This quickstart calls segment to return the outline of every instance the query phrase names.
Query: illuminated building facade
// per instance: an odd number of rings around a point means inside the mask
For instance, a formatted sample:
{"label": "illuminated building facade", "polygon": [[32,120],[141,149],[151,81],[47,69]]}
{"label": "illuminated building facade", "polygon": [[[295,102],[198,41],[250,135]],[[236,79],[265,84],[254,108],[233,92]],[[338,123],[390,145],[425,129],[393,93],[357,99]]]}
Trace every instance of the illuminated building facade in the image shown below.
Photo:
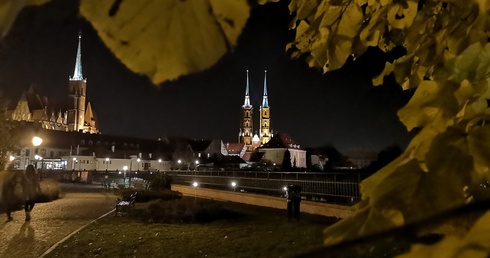
{"label": "illuminated building facade", "polygon": [[32,85],[27,92],[23,92],[19,100],[13,108],[9,110],[9,115],[10,119],[18,121],[25,121],[39,123],[42,128],[51,130],[75,132],[81,132],[94,134],[99,132],[97,125],[95,114],[91,106],[90,102],[86,102],[86,86],[87,79],[83,78],[81,56],[81,34],[79,34],[79,38],[74,73],[69,78],[68,86],[69,90],[68,95],[68,103],[62,102],[51,101],[45,96],[40,95],[35,92]]}
{"label": "illuminated building facade", "polygon": [[264,84],[264,88],[262,104],[259,111],[260,115],[259,120],[259,133],[253,134],[253,107],[250,101],[250,94],[249,75],[247,70],[246,90],[245,97],[244,105],[242,107],[242,113],[241,126],[239,132],[238,143],[244,143],[247,151],[253,151],[258,147],[266,143],[270,140],[273,135],[270,125],[270,107],[268,102],[267,85],[267,71],[265,70]]}

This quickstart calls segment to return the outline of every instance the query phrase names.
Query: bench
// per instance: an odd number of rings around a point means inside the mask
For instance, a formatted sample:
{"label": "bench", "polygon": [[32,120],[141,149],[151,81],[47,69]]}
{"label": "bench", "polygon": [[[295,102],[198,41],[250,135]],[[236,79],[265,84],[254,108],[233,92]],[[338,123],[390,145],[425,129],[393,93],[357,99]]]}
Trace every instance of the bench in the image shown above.
{"label": "bench", "polygon": [[129,198],[119,198],[116,202],[115,215],[116,217],[120,215],[128,214],[129,215],[134,208],[134,204],[136,200],[137,196],[137,191],[129,196]]}

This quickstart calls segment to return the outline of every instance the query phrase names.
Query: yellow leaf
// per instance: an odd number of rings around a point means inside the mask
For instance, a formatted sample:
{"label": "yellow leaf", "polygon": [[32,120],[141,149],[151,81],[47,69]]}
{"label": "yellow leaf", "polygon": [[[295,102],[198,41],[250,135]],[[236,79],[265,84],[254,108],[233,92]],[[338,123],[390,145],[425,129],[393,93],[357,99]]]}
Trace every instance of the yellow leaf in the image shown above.
{"label": "yellow leaf", "polygon": [[469,153],[473,156],[473,160],[476,173],[477,171],[477,176],[476,180],[480,179],[490,179],[490,125],[478,127],[471,129],[467,137],[468,139]]}
{"label": "yellow leaf", "polygon": [[29,5],[40,5],[45,3],[50,0],[0,0],[0,38],[5,37],[15,20],[20,11],[25,7]]}
{"label": "yellow leaf", "polygon": [[418,3],[412,0],[408,0],[407,3],[408,6],[405,8],[400,4],[393,4],[389,9],[387,15],[388,23],[394,28],[399,29],[403,29],[407,28],[411,26],[415,17],[417,13]]}
{"label": "yellow leaf", "polygon": [[374,78],[373,78],[372,82],[374,86],[378,86],[383,84],[384,77],[392,73],[393,71],[393,64],[386,62],[383,71],[379,75]]}
{"label": "yellow leaf", "polygon": [[258,3],[262,5],[263,5],[269,2],[279,2],[279,0],[258,0]]}
{"label": "yellow leaf", "polygon": [[338,34],[345,36],[352,39],[357,35],[362,24],[363,17],[363,13],[359,5],[351,2],[344,10],[339,24],[338,30]]}
{"label": "yellow leaf", "polygon": [[186,1],[174,0],[161,1],[155,0],[127,0],[119,2],[92,0],[82,0],[80,6],[80,12],[94,27],[108,48],[130,69],[135,72],[147,75],[155,84],[178,78],[179,76],[204,70],[216,63],[227,51],[228,46],[234,46],[240,33],[244,26],[249,15],[249,7],[246,0],[229,0],[225,1],[213,0],[190,0]]}

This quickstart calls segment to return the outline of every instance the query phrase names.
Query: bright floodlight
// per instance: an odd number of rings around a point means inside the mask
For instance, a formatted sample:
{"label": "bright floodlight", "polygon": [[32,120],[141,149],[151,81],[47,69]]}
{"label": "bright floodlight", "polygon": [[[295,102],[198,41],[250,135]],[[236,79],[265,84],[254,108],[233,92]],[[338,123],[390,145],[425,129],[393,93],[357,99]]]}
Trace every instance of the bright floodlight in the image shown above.
{"label": "bright floodlight", "polygon": [[16,158],[14,156],[10,155],[9,159],[11,160],[9,161],[12,161]]}
{"label": "bright floodlight", "polygon": [[199,163],[198,159],[197,161],[196,159],[195,164],[198,165]]}
{"label": "bright floodlight", "polygon": [[111,159],[108,158],[106,158],[105,161],[107,162]]}
{"label": "bright floodlight", "polygon": [[284,189],[282,190],[287,191],[287,187],[286,186],[282,188]]}
{"label": "bright floodlight", "polygon": [[140,162],[142,160],[139,158],[138,157],[137,162]]}
{"label": "bright floodlight", "polygon": [[128,166],[124,166],[123,169],[125,172],[128,168]]}
{"label": "bright floodlight", "polygon": [[42,157],[36,154],[34,157],[37,161],[38,160]]}
{"label": "bright floodlight", "polygon": [[161,163],[162,161],[162,159],[158,159],[158,162]]}
{"label": "bright floodlight", "polygon": [[180,159],[177,161],[179,165],[180,164],[181,164],[182,161]]}
{"label": "bright floodlight", "polygon": [[75,156],[73,159],[73,161],[76,161],[77,160]]}
{"label": "bright floodlight", "polygon": [[35,136],[32,138],[32,142],[34,146],[40,146],[42,144],[43,140],[43,139],[37,136]]}
{"label": "bright floodlight", "polygon": [[199,186],[198,185],[198,183],[197,182],[193,182],[192,186],[193,185],[195,187]]}
{"label": "bright floodlight", "polygon": [[234,187],[236,186],[236,182],[232,182],[231,184],[233,188]]}

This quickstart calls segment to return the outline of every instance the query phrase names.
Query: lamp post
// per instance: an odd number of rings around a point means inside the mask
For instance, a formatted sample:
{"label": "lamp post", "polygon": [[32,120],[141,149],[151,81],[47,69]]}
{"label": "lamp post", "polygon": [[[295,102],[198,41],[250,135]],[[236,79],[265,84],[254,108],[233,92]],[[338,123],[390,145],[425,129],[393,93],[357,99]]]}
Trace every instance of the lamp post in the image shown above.
{"label": "lamp post", "polygon": [[195,163],[195,170],[196,172],[199,165],[199,160],[196,160]]}
{"label": "lamp post", "polygon": [[108,167],[110,159],[108,158],[105,159],[106,165],[106,171],[108,171]]}
{"label": "lamp post", "polygon": [[231,186],[232,186],[234,191],[235,191],[237,183],[233,181],[232,183],[231,181]]}
{"label": "lamp post", "polygon": [[123,168],[124,174],[123,173],[124,182],[123,180],[125,186],[126,184],[126,171],[128,170],[128,166],[124,166]]}
{"label": "lamp post", "polygon": [[[43,140],[41,137],[35,136],[32,139],[32,143],[34,147],[38,147],[42,144]],[[36,170],[37,168],[37,160],[36,155],[34,158],[36,159],[35,164]],[[38,157],[40,156],[38,155],[37,155]]]}
{"label": "lamp post", "polygon": [[77,160],[77,159],[75,156],[72,160],[72,170],[76,169],[75,168],[75,164]]}
{"label": "lamp post", "polygon": [[159,165],[159,170],[158,171],[162,170],[161,169],[162,159],[158,159]]}
{"label": "lamp post", "polygon": [[181,164],[182,162],[180,158],[177,162],[178,162],[178,169],[180,172],[181,168]]}

